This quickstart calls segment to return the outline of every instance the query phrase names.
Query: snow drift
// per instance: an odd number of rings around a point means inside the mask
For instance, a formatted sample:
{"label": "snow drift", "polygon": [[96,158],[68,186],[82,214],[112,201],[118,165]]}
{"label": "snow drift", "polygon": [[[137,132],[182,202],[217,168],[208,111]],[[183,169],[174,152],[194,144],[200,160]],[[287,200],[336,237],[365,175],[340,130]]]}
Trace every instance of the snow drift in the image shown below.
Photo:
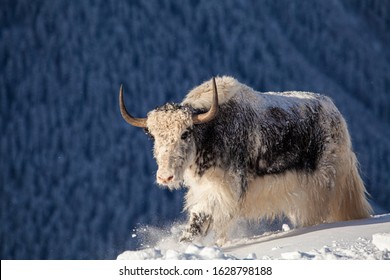
{"label": "snow drift", "polygon": [[[390,259],[390,214],[385,214],[366,219],[325,224],[309,227],[290,230],[285,224],[280,231],[264,233],[256,236],[233,239],[223,247],[217,247],[212,245],[207,237],[201,242],[190,244],[178,243],[181,225],[176,224],[166,231],[146,227],[132,234],[134,238],[139,234],[149,235],[141,250],[135,251],[125,251],[117,257],[118,260],[135,259],[139,260],[156,259],[168,260],[173,259],[185,260],[214,259],[324,259],[328,260],[341,259],[369,259],[373,260],[380,259]],[[156,244],[147,244],[149,242]]]}

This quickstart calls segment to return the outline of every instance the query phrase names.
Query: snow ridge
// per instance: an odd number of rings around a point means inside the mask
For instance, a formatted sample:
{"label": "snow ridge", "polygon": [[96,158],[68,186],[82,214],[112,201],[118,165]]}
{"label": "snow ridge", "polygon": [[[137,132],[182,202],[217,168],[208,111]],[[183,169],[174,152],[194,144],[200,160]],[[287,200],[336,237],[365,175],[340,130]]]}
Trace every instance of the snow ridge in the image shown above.
{"label": "snow ridge", "polygon": [[150,259],[165,260],[200,260],[221,259],[225,260],[246,259],[262,259],[266,260],[281,259],[293,260],[297,259],[320,260],[344,260],[353,259],[390,260],[390,214],[384,214],[367,219],[341,222],[329,224],[323,224],[311,227],[290,230],[287,225],[283,225],[282,230],[275,232],[267,232],[257,236],[236,238],[222,248],[210,244],[212,239],[208,237],[193,244],[183,244],[177,242],[180,231],[183,225],[173,224],[169,231],[150,228],[143,228],[144,234],[159,239],[155,245],[143,244],[143,249],[136,251],[125,251],[116,258],[120,260],[127,260],[131,259],[144,260]]}

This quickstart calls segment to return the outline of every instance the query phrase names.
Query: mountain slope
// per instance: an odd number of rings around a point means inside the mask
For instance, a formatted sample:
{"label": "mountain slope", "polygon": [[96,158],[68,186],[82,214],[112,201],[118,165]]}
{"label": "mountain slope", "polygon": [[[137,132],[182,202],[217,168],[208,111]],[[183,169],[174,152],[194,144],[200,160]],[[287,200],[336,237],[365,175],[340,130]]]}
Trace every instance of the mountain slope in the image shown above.
{"label": "mountain slope", "polygon": [[165,236],[160,232],[160,238],[156,246],[138,251],[126,251],[119,255],[117,259],[242,259],[390,259],[390,213],[366,219],[349,221],[327,224],[323,224],[311,227],[289,230],[287,225],[283,225],[284,231],[274,232],[248,238],[235,239],[222,248],[213,246],[177,244],[177,225],[173,226],[171,230],[172,236]]}

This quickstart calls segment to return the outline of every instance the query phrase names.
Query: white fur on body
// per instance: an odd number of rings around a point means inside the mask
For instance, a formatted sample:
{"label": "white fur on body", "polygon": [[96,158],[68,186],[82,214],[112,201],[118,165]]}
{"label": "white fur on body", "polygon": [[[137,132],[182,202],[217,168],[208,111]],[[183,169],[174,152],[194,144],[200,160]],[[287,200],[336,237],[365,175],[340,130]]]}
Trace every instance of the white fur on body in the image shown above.
{"label": "white fur on body", "polygon": [[[293,106],[297,108],[305,106],[305,100],[316,99],[320,100],[324,113],[320,115],[320,122],[333,138],[329,137],[325,139],[324,149],[315,170],[309,173],[299,170],[287,170],[281,173],[258,176],[251,174],[247,176],[247,187],[244,193],[240,186],[240,179],[233,171],[214,166],[199,174],[195,160],[196,148],[192,139],[180,139],[184,132],[193,126],[190,110],[155,110],[148,113],[147,126],[155,140],[154,155],[158,164],[157,182],[172,189],[177,188],[182,184],[188,187],[186,197],[185,208],[190,214],[189,226],[183,236],[183,240],[191,240],[197,235],[205,235],[210,227],[215,231],[220,242],[222,244],[231,225],[238,218],[257,219],[287,216],[295,226],[306,226],[314,224],[367,217],[372,211],[366,199],[365,188],[357,170],[357,161],[351,147],[351,143],[346,124],[340,113],[329,98],[306,92],[271,93],[259,93],[229,77],[216,78],[219,96],[219,106],[231,100],[239,103],[245,114],[245,108],[252,108],[259,119],[264,120],[266,108],[281,108],[287,111]],[[199,109],[209,109],[212,101],[212,82],[208,81],[192,90],[183,101],[181,105]],[[262,138],[255,133],[251,137],[253,153],[265,152]],[[338,126],[334,126],[327,117],[332,114],[337,116]],[[167,178],[173,178],[170,182]],[[202,214],[201,219],[198,214]]]}

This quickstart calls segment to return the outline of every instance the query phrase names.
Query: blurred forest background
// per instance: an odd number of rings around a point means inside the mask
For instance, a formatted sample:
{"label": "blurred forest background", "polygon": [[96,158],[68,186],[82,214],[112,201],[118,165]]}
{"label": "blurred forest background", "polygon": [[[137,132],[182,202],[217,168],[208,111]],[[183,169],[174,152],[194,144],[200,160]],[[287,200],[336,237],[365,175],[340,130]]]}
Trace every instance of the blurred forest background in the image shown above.
{"label": "blurred forest background", "polygon": [[128,126],[121,118],[118,107],[118,94],[120,83],[124,85],[127,106],[135,116],[145,116],[148,111],[168,101],[179,102],[189,90],[216,75],[230,75],[259,91],[305,90],[326,94],[332,98],[347,120],[363,177],[378,212],[390,210],[390,1],[374,0],[342,0],[316,1],[266,0],[240,1],[195,0],[187,1],[165,0],[136,1],[106,0],[48,1],[40,0],[0,0],[0,184],[1,206],[0,217],[1,259],[113,259],[120,252],[138,247],[131,237],[132,229],[140,225],[162,226],[183,218],[182,207],[184,191],[170,192],[157,187],[154,181],[156,166],[152,156],[152,144],[142,130]]}

